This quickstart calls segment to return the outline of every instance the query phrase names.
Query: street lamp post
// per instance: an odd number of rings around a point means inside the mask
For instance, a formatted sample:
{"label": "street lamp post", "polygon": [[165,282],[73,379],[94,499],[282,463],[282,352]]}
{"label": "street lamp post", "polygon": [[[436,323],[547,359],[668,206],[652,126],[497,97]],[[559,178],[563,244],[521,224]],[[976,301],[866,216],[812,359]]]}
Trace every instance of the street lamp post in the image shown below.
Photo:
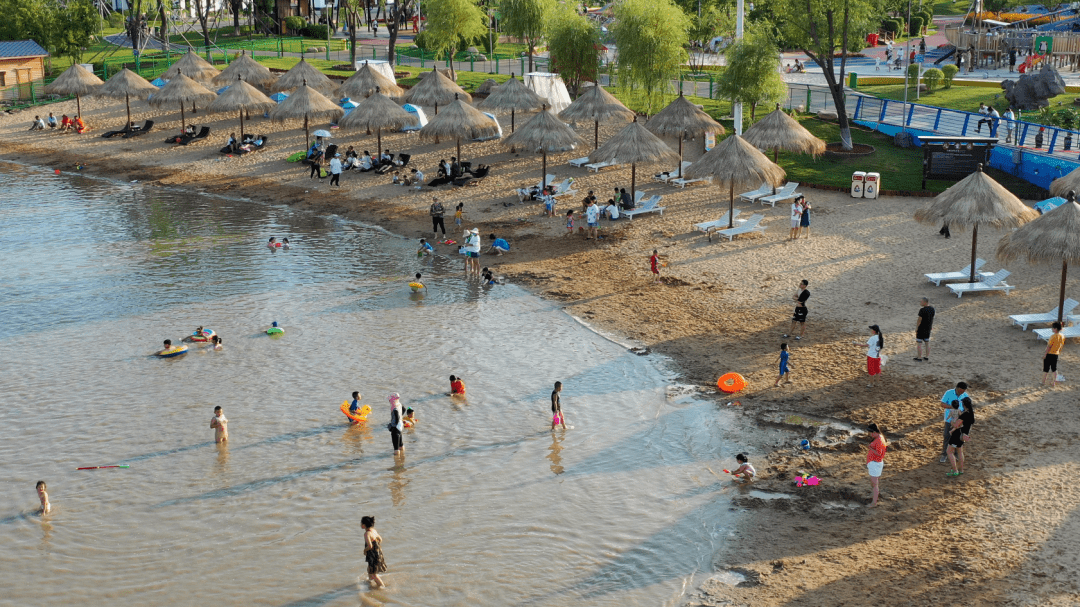
{"label": "street lamp post", "polygon": [[[744,30],[744,0],[737,0],[736,31],[735,38],[740,41],[743,38]],[[743,109],[741,101],[736,101],[733,106],[733,115],[736,135],[741,135],[743,126]]]}

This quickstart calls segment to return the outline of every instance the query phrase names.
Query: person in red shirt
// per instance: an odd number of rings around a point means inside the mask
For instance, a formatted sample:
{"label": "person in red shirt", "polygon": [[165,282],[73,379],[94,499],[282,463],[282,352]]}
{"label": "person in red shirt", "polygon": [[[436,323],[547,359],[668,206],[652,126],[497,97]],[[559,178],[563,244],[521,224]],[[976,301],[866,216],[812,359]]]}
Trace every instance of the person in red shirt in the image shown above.
{"label": "person in red shirt", "polygon": [[649,259],[651,272],[655,275],[654,283],[659,283],[661,282],[659,269],[660,265],[658,254],[658,251],[654,249]]}
{"label": "person in red shirt", "polygon": [[466,394],[466,388],[464,383],[462,379],[452,375],[450,377],[451,395],[462,395],[462,396]]}
{"label": "person in red shirt", "polygon": [[867,454],[866,463],[872,486],[872,500],[868,507],[873,508],[877,506],[879,494],[879,479],[881,475],[883,467],[883,458],[887,449],[885,440],[876,424],[871,423],[868,427],[868,431],[872,439]]}

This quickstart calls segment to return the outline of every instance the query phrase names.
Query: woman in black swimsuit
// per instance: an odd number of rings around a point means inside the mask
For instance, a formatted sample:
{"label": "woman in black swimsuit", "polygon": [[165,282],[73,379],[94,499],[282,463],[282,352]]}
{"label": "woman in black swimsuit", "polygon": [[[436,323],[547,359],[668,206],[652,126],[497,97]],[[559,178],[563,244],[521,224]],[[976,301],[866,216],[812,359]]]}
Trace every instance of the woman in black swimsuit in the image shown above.
{"label": "woman in black swimsuit", "polygon": [[386,586],[378,574],[387,571],[387,567],[381,547],[381,537],[374,528],[375,520],[373,516],[363,516],[361,520],[361,525],[364,530],[365,547],[364,552],[369,580],[375,588]]}

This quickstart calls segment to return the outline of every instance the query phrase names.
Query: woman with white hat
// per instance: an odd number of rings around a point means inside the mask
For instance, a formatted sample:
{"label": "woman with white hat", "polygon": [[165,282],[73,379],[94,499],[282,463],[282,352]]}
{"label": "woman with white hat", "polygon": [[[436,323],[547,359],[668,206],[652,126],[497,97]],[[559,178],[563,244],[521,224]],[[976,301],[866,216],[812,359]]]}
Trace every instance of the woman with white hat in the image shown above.
{"label": "woman with white hat", "polygon": [[480,275],[480,270],[479,259],[481,248],[481,241],[478,228],[473,228],[466,233],[464,242],[463,251],[466,256],[465,268],[467,275],[471,274]]}
{"label": "woman with white hat", "polygon": [[399,455],[403,455],[403,446],[402,433],[404,428],[403,421],[403,411],[399,396],[396,392],[389,396],[389,401],[391,405],[391,420],[387,427],[391,434],[394,451],[395,456]]}

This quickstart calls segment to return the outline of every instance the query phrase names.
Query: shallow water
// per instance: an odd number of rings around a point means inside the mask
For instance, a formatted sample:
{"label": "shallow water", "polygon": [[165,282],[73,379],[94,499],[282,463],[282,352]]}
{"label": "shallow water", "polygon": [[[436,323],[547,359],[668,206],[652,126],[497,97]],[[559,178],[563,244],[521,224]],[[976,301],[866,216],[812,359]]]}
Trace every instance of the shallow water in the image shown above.
{"label": "shallow water", "polygon": [[[201,605],[211,601],[263,605],[675,605],[685,588],[705,578],[733,519],[716,475],[718,458],[730,456],[721,436],[730,419],[711,402],[666,395],[675,378],[656,357],[638,357],[578,324],[556,306],[513,286],[482,287],[463,279],[456,255],[417,261],[415,242],[343,220],[280,207],[70,176],[56,177],[44,169],[0,164],[1,317],[13,328],[0,337],[0,462],[0,605]],[[390,567],[385,591],[367,589],[359,517],[374,514]],[[177,341],[199,324],[218,331],[226,343],[221,353],[202,349],[167,361],[149,356],[166,337]],[[422,421],[406,433],[404,462],[394,462],[386,426],[389,392],[398,392]],[[374,410],[368,427],[349,427],[337,407],[355,389]],[[554,380],[564,381],[563,404],[571,430],[550,431],[549,394]],[[208,421],[219,404],[230,421],[228,446],[215,447]],[[54,512],[39,517],[33,483],[47,480]],[[463,375],[470,391],[467,402],[447,398],[449,374]],[[272,253],[263,245],[268,235],[291,238],[294,249]],[[406,285],[414,271],[423,271],[428,293],[413,295]],[[287,330],[280,339],[261,333],[275,319]],[[125,463],[131,468],[77,471],[76,467]]]}

